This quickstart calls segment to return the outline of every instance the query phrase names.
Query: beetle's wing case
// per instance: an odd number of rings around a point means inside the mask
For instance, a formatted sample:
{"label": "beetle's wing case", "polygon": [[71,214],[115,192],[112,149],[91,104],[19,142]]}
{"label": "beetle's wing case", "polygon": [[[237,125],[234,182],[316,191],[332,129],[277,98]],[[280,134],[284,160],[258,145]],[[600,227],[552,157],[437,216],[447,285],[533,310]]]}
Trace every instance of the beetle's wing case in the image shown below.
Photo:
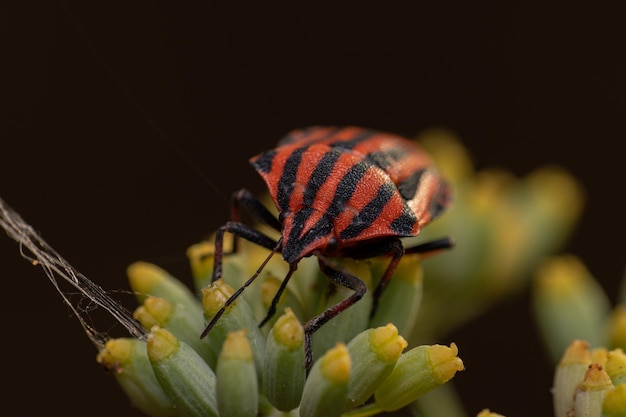
{"label": "beetle's wing case", "polygon": [[[449,188],[434,168],[428,155],[415,143],[394,135],[356,127],[311,127],[290,132],[280,143],[278,148],[261,153],[250,160],[265,181],[279,211],[284,213],[297,211],[304,207],[311,207],[331,217],[335,225],[335,231],[343,242],[357,241],[384,236],[415,236],[424,225],[444,211],[449,204]],[[313,221],[309,218],[300,221]]]}

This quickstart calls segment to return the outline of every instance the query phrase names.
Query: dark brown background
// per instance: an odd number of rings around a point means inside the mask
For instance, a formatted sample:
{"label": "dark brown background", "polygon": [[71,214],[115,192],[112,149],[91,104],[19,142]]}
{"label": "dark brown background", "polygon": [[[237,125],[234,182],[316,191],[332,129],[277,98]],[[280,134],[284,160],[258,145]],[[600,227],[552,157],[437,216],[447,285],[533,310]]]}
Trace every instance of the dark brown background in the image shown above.
{"label": "dark brown background", "polygon": [[[0,196],[22,214],[70,263],[105,288],[126,290],[125,266],[138,259],[152,260],[188,280],[183,250],[227,219],[229,193],[243,186],[259,192],[264,188],[246,159],[271,146],[291,128],[315,124],[358,124],[412,136],[426,128],[442,125],[455,131],[473,153],[477,167],[504,166],[520,176],[543,164],[557,162],[582,180],[588,192],[587,210],[567,250],[581,256],[614,299],[624,268],[624,178],[623,130],[625,82],[623,10],[530,2],[514,6],[506,2],[439,2],[420,6],[369,4],[266,6],[144,1],[109,2],[54,1],[0,6],[1,101]],[[0,236],[3,383],[2,404],[20,415],[32,415],[35,407],[70,416],[137,415],[110,377],[94,362],[95,351],[41,272],[20,258],[17,244]],[[522,294],[454,335],[468,370],[455,379],[471,416],[486,406],[508,416],[551,415],[550,394],[551,372],[528,314],[528,294]]]}

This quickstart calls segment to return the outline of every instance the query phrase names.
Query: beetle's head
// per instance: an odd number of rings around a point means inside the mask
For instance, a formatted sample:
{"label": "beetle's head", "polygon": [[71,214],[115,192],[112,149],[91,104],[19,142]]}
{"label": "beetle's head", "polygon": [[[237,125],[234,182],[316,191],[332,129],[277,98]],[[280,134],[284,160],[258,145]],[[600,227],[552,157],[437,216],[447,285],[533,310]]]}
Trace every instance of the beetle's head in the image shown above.
{"label": "beetle's head", "polygon": [[281,215],[282,227],[282,256],[290,264],[312,254],[316,251],[327,253],[331,253],[335,251],[337,242],[334,231],[334,225],[331,218],[325,214],[310,207],[307,207],[295,212],[284,213]]}

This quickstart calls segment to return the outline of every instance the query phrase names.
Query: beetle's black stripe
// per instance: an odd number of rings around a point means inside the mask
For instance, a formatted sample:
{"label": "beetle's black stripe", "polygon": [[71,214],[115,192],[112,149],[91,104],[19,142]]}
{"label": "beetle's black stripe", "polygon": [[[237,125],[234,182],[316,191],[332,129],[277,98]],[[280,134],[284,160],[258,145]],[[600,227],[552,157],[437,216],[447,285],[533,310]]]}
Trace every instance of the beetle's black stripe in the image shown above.
{"label": "beetle's black stripe", "polygon": [[415,172],[397,185],[398,190],[405,201],[412,200],[417,192],[417,190],[422,177],[426,171],[426,169],[422,169]]}
{"label": "beetle's black stripe", "polygon": [[385,170],[390,166],[402,159],[406,154],[406,150],[399,148],[392,148],[387,150],[383,151],[372,152],[367,154],[367,158],[371,160],[372,163]]}
{"label": "beetle's black stripe", "polygon": [[330,151],[326,152],[317,165],[312,173],[310,178],[305,188],[302,202],[304,206],[311,206],[315,200],[316,197],[319,190],[326,181],[337,161],[342,153],[331,149]]}
{"label": "beetle's black stripe", "polygon": [[306,244],[303,240],[301,235],[307,218],[313,214],[313,208],[309,207],[305,207],[294,214],[294,218],[288,240],[283,243],[283,249],[282,251],[284,259],[294,260],[299,258]]}
{"label": "beetle's black stripe", "polygon": [[328,214],[330,218],[334,219],[338,217],[344,209],[345,205],[351,198],[355,190],[357,185],[367,170],[370,165],[366,162],[361,161],[354,164],[350,169],[343,177],[336,188],[333,200],[328,209],[326,214]]}
{"label": "beetle's black stripe", "polygon": [[309,217],[313,214],[314,210],[312,207],[305,207],[295,213],[295,215],[291,232],[289,238],[290,241],[297,241],[301,240],[301,235],[305,224]]}
{"label": "beetle's black stripe", "polygon": [[359,212],[352,220],[349,226],[340,232],[340,238],[343,240],[357,238],[361,232],[373,224],[380,215],[382,210],[393,195],[395,190],[393,183],[388,182],[381,185],[378,190],[376,196],[369,201],[366,206],[362,208]]}
{"label": "beetle's black stripe", "polygon": [[305,224],[308,219],[314,212],[313,207],[305,207],[296,213],[293,221],[292,228],[288,239],[283,247],[283,257],[289,262],[293,262],[300,258],[304,249],[316,240],[324,237],[328,235],[332,232],[334,226],[331,220],[326,216],[322,216],[314,226],[308,231],[306,235],[302,236],[302,232]]}
{"label": "beetle's black stripe", "polygon": [[252,164],[257,170],[264,173],[268,173],[271,171],[271,167],[275,156],[276,156],[277,152],[276,150],[272,150],[262,153]]}
{"label": "beetle's black stripe", "polygon": [[400,236],[411,236],[413,233],[413,228],[417,220],[416,216],[409,210],[405,209],[400,216],[399,216],[391,222],[390,227],[394,232]]}
{"label": "beetle's black stripe", "polygon": [[279,208],[281,212],[289,212],[289,201],[292,194],[294,185],[296,181],[298,169],[302,160],[302,155],[308,147],[305,146],[294,150],[289,156],[283,168],[281,177],[278,184],[277,197]]}

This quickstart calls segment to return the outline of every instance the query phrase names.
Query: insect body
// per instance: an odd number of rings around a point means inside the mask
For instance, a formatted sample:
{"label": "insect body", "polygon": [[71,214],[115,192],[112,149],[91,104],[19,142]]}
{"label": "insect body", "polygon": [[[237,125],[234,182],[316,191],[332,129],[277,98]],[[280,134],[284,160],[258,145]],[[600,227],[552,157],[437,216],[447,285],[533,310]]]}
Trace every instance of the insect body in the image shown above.
{"label": "insect body", "polygon": [[[422,228],[446,209],[450,201],[450,190],[426,154],[416,143],[394,135],[356,127],[313,127],[289,133],[275,149],[264,152],[252,158],[250,162],[264,180],[279,212],[278,220],[246,189],[234,194],[232,219],[217,231],[215,244],[214,281],[221,277],[224,233],[228,232],[282,254],[290,269],[273,301],[263,324],[274,314],[280,296],[300,260],[311,255],[317,256],[321,270],[330,280],[355,291],[346,300],[314,317],[304,324],[307,367],[312,364],[310,336],[325,323],[359,300],[366,291],[366,286],[358,277],[333,267],[327,257],[342,256],[363,259],[386,255],[392,257],[374,293],[375,306],[404,253],[428,252],[452,246],[447,238],[405,249],[400,238],[417,236]],[[243,208],[281,233],[278,241],[239,221],[239,211]],[[258,272],[226,303],[226,307],[257,277]],[[206,335],[222,313],[218,313],[206,328],[202,336]]]}

